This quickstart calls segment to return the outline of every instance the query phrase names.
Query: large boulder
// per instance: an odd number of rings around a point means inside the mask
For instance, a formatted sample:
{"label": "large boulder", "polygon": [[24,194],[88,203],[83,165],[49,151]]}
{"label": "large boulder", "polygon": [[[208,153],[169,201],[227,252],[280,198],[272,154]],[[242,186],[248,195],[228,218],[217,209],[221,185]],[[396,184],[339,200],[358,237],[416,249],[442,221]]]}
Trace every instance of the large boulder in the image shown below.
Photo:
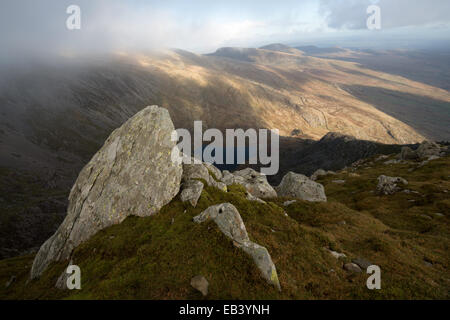
{"label": "large boulder", "polygon": [[406,180],[400,177],[391,177],[383,175],[382,175],[378,177],[378,179],[377,190],[378,194],[385,195],[390,195],[395,193],[401,190],[402,189],[400,185],[407,185],[408,183]]}
{"label": "large boulder", "polygon": [[242,170],[234,172],[233,175],[233,182],[239,184],[245,187],[250,194],[255,197],[263,199],[264,198],[272,198],[277,197],[277,194],[273,187],[268,183],[266,176],[250,168],[247,168]]}
{"label": "large boulder", "polygon": [[291,172],[288,172],[283,178],[280,184],[276,189],[278,196],[287,197],[292,197],[297,198],[303,200],[314,202],[326,202],[327,200],[324,188],[322,184],[313,181],[304,175]]}
{"label": "large boulder", "polygon": [[169,113],[166,109],[155,106],[145,108],[134,116],[109,136],[104,145],[81,171],[71,191],[67,216],[54,235],[43,244],[35,258],[31,272],[31,278],[39,277],[52,261],[60,261],[69,259],[74,248],[91,237],[99,231],[111,225],[120,223],[129,215],[144,216],[149,216],[157,213],[161,207],[170,202],[179,192],[182,173],[182,165],[171,161],[171,152],[176,143],[171,140],[171,134],[174,129]]}
{"label": "large boulder", "polygon": [[243,250],[252,257],[255,263],[261,272],[263,278],[273,285],[280,289],[280,286],[276,269],[274,264],[267,249],[251,241],[250,240],[242,219],[237,209],[231,203],[225,203],[210,207],[194,218],[194,222],[201,223],[210,219],[214,221],[225,236],[232,240],[235,246]]}

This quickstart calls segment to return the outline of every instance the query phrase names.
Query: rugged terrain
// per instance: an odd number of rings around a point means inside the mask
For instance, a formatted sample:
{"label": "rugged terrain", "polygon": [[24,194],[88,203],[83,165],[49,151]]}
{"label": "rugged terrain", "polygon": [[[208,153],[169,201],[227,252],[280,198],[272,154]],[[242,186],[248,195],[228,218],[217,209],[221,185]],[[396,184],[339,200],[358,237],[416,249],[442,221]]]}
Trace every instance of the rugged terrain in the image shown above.
{"label": "rugged terrain", "polygon": [[[234,172],[221,171],[209,164],[170,164],[165,150],[175,143],[166,140],[171,126],[168,110],[152,106],[138,113],[112,134],[80,174],[71,192],[68,214],[56,233],[41,247],[37,255],[28,255],[0,261],[0,280],[6,283],[0,289],[0,299],[48,299],[52,298],[87,299],[196,299],[200,298],[217,299],[448,299],[450,280],[448,268],[450,163],[448,146],[424,141],[416,150],[406,147],[392,155],[378,155],[359,161],[337,172],[318,170],[311,178],[291,172],[285,175],[279,185],[273,188],[264,177],[250,168]],[[76,264],[81,268],[82,289],[70,291],[64,288],[64,271],[68,264]],[[364,271],[370,264],[381,267],[381,289],[372,291],[366,288],[367,275]],[[145,151],[150,136],[154,146]]]}

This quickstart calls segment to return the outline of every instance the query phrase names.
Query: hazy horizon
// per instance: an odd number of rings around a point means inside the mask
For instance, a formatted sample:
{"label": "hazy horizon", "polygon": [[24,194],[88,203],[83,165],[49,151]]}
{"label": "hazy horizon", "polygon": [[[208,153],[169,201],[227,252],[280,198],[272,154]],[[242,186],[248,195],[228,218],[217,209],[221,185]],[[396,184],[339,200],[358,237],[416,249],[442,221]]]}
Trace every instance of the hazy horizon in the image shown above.
{"label": "hazy horizon", "polygon": [[[395,1],[381,0],[377,1],[361,0],[342,1],[320,0],[293,1],[289,0],[275,3],[270,1],[228,1],[224,3],[212,3],[205,1],[181,1],[101,0],[93,1],[81,0],[43,1],[17,0],[0,2],[0,36],[2,41],[0,59],[7,63],[21,57],[37,57],[52,54],[62,55],[107,53],[125,51],[138,51],[165,48],[177,48],[198,53],[208,53],[224,46],[257,47],[271,43],[282,43],[293,46],[302,45],[333,46],[383,49],[402,48],[424,49],[429,48],[446,49],[450,47],[450,19],[447,14],[450,8],[450,1],[437,0],[431,4],[420,1],[399,0]],[[381,10],[381,30],[367,30],[366,22],[369,15],[365,12],[370,4],[377,4]],[[66,29],[66,21],[70,15],[65,12],[70,5],[78,5],[81,10],[81,30],[70,30]]]}

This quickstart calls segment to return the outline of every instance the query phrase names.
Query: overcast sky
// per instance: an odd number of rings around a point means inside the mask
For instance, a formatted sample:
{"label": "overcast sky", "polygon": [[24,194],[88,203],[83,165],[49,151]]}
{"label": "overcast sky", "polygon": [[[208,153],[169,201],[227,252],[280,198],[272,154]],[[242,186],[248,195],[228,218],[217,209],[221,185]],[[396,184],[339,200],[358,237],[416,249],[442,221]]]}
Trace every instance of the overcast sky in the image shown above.
{"label": "overcast sky", "polygon": [[[421,47],[440,45],[445,46],[450,43],[450,0],[304,0],[282,0],[272,1],[230,0],[226,1],[204,0],[128,0],[0,0],[0,58],[10,58],[19,55],[46,53],[90,53],[138,50],[167,47],[184,49],[200,53],[210,52],[222,46],[236,46],[253,47],[275,42],[280,42],[292,45],[315,44],[322,46],[329,45],[374,47]],[[381,7],[382,29],[377,31],[367,30],[366,23],[367,16],[366,9],[372,3]],[[70,31],[66,29],[67,7],[74,4],[81,8],[81,30]]]}

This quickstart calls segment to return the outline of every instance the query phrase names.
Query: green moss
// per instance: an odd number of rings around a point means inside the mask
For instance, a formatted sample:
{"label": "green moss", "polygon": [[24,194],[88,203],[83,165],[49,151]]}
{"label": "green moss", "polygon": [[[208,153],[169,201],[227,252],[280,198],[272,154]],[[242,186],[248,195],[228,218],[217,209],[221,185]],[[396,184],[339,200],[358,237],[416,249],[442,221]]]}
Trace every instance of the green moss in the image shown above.
{"label": "green moss", "polygon": [[[195,209],[176,198],[156,215],[144,218],[129,217],[124,222],[101,231],[74,251],[73,259],[82,269],[82,291],[60,291],[54,288],[54,284],[68,262],[53,264],[40,279],[26,284],[32,260],[31,256],[0,261],[0,281],[6,282],[12,275],[17,275],[17,281],[7,289],[0,285],[0,298],[41,299],[57,298],[76,299],[203,299],[202,295],[190,287],[190,278],[201,273],[210,283],[207,299],[448,299],[450,290],[447,268],[449,256],[448,217],[433,216],[435,212],[448,213],[449,199],[445,190],[449,190],[449,157],[433,161],[427,166],[411,171],[416,165],[402,164],[388,166],[378,163],[357,170],[358,176],[350,176],[344,172],[320,178],[329,199],[328,203],[312,203],[299,200],[285,208],[283,204],[288,198],[269,199],[266,204],[247,200],[245,188],[239,185],[228,186],[228,193],[206,185]],[[230,201],[239,210],[251,239],[267,248],[276,266],[282,291],[278,291],[264,281],[250,257],[236,247],[218,229],[212,220],[198,225],[192,222],[193,217],[212,205]],[[370,291],[365,286],[368,275],[364,273],[352,275],[342,269],[343,263],[358,257],[363,257],[380,266],[382,271],[382,290]],[[421,193],[399,193],[389,196],[379,196],[375,193],[376,179],[380,174],[405,177],[409,182],[408,189]],[[338,260],[331,256],[324,247],[347,254],[347,258]],[[336,179],[345,179],[345,184],[331,183]],[[432,219],[423,219],[424,213]]]}

